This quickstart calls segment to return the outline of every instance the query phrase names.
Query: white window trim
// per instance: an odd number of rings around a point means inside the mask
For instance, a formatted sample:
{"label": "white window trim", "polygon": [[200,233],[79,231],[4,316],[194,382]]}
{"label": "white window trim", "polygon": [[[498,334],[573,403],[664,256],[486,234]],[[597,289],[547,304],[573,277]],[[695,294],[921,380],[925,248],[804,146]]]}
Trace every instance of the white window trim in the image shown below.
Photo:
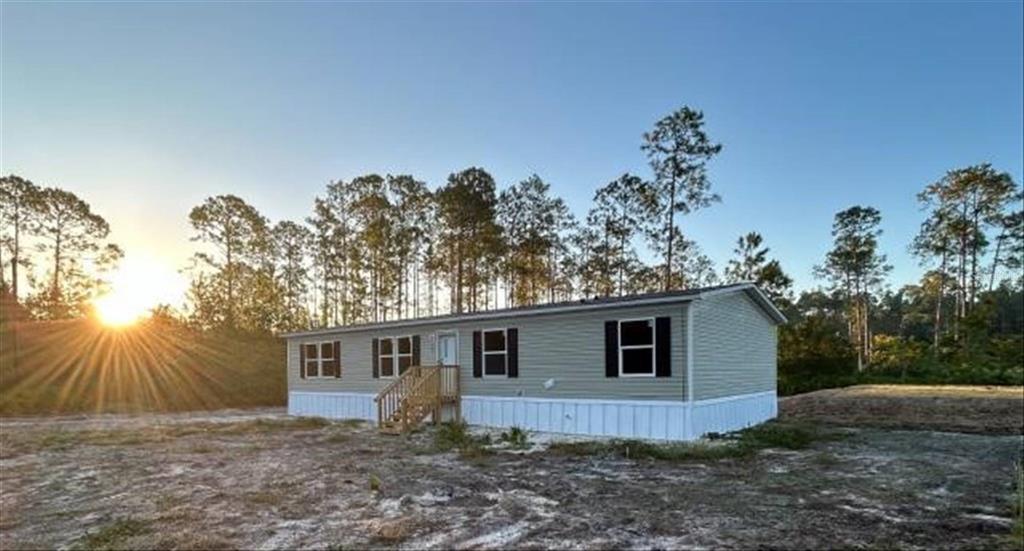
{"label": "white window trim", "polygon": [[[507,328],[490,328],[481,330],[481,376],[484,378],[508,378],[508,341]],[[499,332],[503,332],[504,349],[500,351],[492,351],[488,352],[486,348],[486,333],[491,332]],[[487,364],[486,359],[488,355],[497,355],[500,354],[504,356],[504,369],[502,374],[488,374],[486,367]]]}
{"label": "white window trim", "polygon": [[[618,320],[618,365],[620,378],[647,378],[656,376],[656,365],[657,357],[656,352],[657,338],[656,323],[655,318],[635,318]],[[652,341],[650,345],[622,345],[622,324],[625,322],[635,322],[638,321],[649,321],[652,334]],[[638,349],[645,349],[647,348],[651,349],[651,369],[650,373],[624,373],[623,368],[623,350]]]}
{"label": "white window trim", "polygon": [[[397,378],[398,374],[397,345],[396,337],[392,337],[380,337],[378,340],[378,378],[383,379],[392,379]],[[391,375],[384,375],[383,370],[383,359],[384,357],[392,358],[392,370]],[[391,341],[392,349],[392,354],[384,354],[382,343],[385,341]]]}
{"label": "white window trim", "polygon": [[456,328],[451,330],[439,330],[435,332],[434,340],[435,354],[435,361],[437,365],[441,365],[440,336],[455,336],[455,349],[456,361],[455,365],[459,365],[459,355],[460,339],[459,332]]}
{"label": "white window trim", "polygon": [[[317,356],[316,360],[317,370],[317,375],[313,376],[305,372],[306,367],[305,363],[301,366],[306,379],[333,379],[340,378],[332,375],[328,376],[323,375],[323,368],[324,358],[322,358],[322,345],[335,342],[332,340],[324,340],[322,341],[308,341],[303,343],[303,346],[316,345],[317,349]],[[333,343],[332,345],[332,349],[335,355],[339,355],[339,351],[334,349]],[[338,369],[341,370],[340,358],[338,358]],[[312,360],[307,356],[305,362],[307,363]]]}

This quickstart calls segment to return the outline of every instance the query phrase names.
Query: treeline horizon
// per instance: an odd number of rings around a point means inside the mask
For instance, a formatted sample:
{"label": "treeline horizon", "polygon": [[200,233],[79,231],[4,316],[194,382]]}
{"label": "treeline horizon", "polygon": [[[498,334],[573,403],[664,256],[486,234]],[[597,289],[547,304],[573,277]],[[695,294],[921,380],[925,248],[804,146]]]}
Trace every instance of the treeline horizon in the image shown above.
{"label": "treeline horizon", "polygon": [[[641,139],[640,149],[649,162],[649,174],[623,173],[598,189],[585,216],[577,218],[537,174],[501,189],[487,170],[476,166],[452,173],[436,190],[412,175],[370,174],[329,183],[304,220],[272,222],[239,196],[211,196],[188,213],[197,250],[185,271],[191,280],[184,306],[158,308],[156,315],[200,329],[266,333],[528,305],[599,296],[616,296],[746,281],[759,285],[792,320],[780,333],[780,365],[854,365],[857,372],[878,364],[917,365],[926,359],[944,365],[987,362],[1015,369],[1021,364],[1005,339],[1021,343],[1024,276],[1024,231],[1021,188],[1009,175],[986,164],[952,169],[917,196],[924,213],[919,234],[906,237],[907,248],[927,269],[919,281],[895,286],[888,280],[891,267],[878,245],[882,213],[870,205],[856,205],[835,214],[832,248],[814,269],[821,286],[796,293],[783,265],[755,230],[738,237],[731,261],[719,269],[680,228],[686,215],[719,203],[706,167],[723,148],[706,133],[703,113],[685,106],[658,121]],[[120,259],[120,249],[106,241],[110,227],[76,196],[11,175],[1,180],[2,247],[0,285],[17,296],[36,319],[58,319],[86,315],[90,298],[104,291],[103,275]],[[17,285],[19,268],[29,274],[31,293],[20,294]]]}

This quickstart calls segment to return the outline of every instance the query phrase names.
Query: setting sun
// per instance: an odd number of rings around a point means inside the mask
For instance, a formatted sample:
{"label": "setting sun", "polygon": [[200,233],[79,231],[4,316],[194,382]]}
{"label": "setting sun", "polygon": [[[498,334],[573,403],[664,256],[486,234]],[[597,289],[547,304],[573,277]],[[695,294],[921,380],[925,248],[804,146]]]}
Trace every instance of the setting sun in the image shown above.
{"label": "setting sun", "polygon": [[97,317],[103,324],[114,327],[122,327],[134,323],[147,316],[150,310],[161,303],[175,304],[179,300],[184,290],[184,284],[179,274],[161,261],[151,258],[127,259],[110,278],[110,291],[94,300]]}

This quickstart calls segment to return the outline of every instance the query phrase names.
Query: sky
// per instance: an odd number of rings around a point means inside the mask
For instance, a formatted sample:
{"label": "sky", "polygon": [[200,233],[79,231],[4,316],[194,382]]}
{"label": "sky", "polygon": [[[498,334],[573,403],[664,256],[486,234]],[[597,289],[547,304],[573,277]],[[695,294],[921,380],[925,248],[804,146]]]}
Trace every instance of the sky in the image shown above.
{"label": "sky", "polygon": [[923,3],[389,3],[1,3],[0,14],[0,172],[71,190],[88,201],[112,225],[112,238],[126,250],[126,260],[182,269],[194,248],[186,214],[210,195],[233,193],[242,197],[272,220],[303,220],[328,181],[370,173],[410,173],[436,187],[452,172],[475,165],[488,169],[502,189],[536,172],[581,218],[596,189],[626,172],[650,176],[639,142],[656,120],[685,104],[705,111],[707,132],[725,148],[710,164],[709,176],[723,203],[684,218],[681,227],[722,268],[740,234],[757,230],[802,290],[818,285],[812,270],[829,248],[834,212],[856,204],[875,206],[883,214],[881,249],[890,257],[894,287],[917,280],[922,270],[906,250],[923,217],[914,195],[950,169],[988,161],[1020,183],[1024,172],[1024,17],[1021,2]]}

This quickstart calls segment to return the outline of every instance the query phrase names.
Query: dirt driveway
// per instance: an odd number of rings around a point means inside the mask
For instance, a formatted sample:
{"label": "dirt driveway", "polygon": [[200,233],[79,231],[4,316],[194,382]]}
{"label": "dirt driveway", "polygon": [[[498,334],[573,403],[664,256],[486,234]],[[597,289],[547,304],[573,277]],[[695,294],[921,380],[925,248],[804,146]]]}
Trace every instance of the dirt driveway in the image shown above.
{"label": "dirt driveway", "polygon": [[1014,463],[1021,458],[1022,436],[856,428],[834,429],[802,450],[760,449],[754,455],[672,461],[539,449],[526,452],[462,453],[438,449],[434,428],[406,437],[382,436],[366,424],[287,419],[275,409],[196,416],[6,419],[0,425],[0,549],[72,547],[91,548],[347,548],[390,547],[488,548],[883,547],[942,548],[1015,547],[1008,538]]}

